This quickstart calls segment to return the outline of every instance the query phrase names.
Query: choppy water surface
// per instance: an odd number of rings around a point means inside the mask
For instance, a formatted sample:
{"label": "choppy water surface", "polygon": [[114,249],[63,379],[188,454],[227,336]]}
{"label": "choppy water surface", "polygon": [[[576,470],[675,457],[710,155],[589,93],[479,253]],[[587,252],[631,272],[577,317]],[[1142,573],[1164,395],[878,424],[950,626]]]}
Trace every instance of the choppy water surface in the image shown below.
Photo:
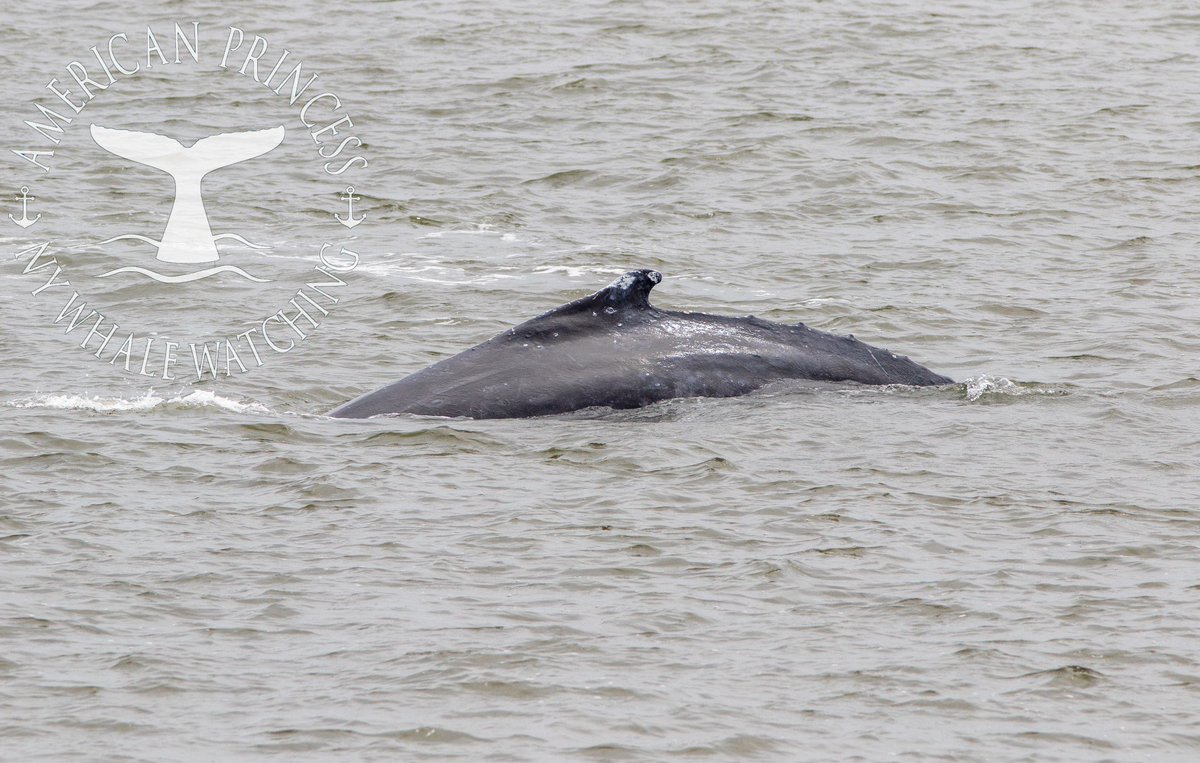
{"label": "choppy water surface", "polygon": [[[5,222],[0,357],[5,372],[0,417],[0,755],[4,760],[949,760],[1195,760],[1200,754],[1200,488],[1197,483],[1200,407],[1196,209],[1200,208],[1200,18],[1188,4],[971,3],[932,8],[922,3],[444,3],[233,5],[46,4],[4,11],[0,30],[5,156],[47,81],[111,35],[194,18],[215,34],[232,22],[296,53],[345,99],[370,150],[359,242],[365,255],[335,312],[298,350],[232,380],[151,383],[90,357],[51,324],[58,307],[35,297],[15,255],[33,236]],[[530,421],[332,421],[317,414],[637,268],[661,269],[658,305],[803,322],[893,348],[964,382],[950,389],[771,390],[739,400],[676,400],[636,412],[594,412]],[[221,331],[292,292],[336,203],[337,182],[313,183],[303,134],[282,145],[279,161],[213,175],[213,214],[272,249],[234,261],[268,274],[277,293],[228,280],[184,287],[133,281],[91,287],[111,309],[167,331]],[[3,194],[35,180],[46,223],[81,283],[145,250],[88,248],[98,238],[164,224],[170,197],[152,171],[98,164],[73,126],[51,177],[6,160]],[[175,97],[161,68],[98,97],[81,119],[129,129],[134,120],[182,138],[295,118],[229,77],[192,99]]]}

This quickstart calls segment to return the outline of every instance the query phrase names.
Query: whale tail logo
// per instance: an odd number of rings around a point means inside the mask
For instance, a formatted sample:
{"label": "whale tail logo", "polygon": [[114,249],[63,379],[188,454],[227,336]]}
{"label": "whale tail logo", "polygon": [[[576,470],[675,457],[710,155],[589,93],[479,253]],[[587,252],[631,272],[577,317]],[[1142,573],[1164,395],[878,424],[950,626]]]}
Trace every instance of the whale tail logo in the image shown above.
{"label": "whale tail logo", "polygon": [[185,264],[210,263],[220,260],[215,241],[219,238],[231,237],[250,243],[233,234],[213,237],[202,197],[201,185],[204,177],[215,170],[263,155],[280,145],[286,132],[283,125],[263,130],[223,133],[203,138],[186,147],[172,138],[154,133],[106,128],[92,123],[90,130],[93,140],[103,149],[122,158],[166,172],[175,180],[175,196],[167,225],[159,242],[139,236],[131,236],[158,245],[157,259],[163,262]]}

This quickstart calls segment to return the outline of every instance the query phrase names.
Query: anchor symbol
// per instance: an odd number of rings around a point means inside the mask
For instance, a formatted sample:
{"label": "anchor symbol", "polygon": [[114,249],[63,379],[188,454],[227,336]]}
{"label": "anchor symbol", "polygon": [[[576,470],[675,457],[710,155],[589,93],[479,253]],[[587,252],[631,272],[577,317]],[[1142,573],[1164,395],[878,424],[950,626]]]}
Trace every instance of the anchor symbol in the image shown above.
{"label": "anchor symbol", "polygon": [[346,219],[334,213],[335,219],[348,228],[352,228],[356,226],[365,219],[365,215],[355,218],[353,214],[353,204],[355,199],[361,198],[361,196],[356,196],[354,192],[355,190],[353,186],[348,186],[345,194],[338,197],[346,201],[348,205]]}
{"label": "anchor symbol", "polygon": [[29,188],[23,185],[21,188],[22,215],[20,219],[16,218],[9,214],[10,219],[15,223],[23,228],[27,228],[36,223],[41,217],[40,213],[31,219],[28,216],[28,202],[37,198],[29,195]]}

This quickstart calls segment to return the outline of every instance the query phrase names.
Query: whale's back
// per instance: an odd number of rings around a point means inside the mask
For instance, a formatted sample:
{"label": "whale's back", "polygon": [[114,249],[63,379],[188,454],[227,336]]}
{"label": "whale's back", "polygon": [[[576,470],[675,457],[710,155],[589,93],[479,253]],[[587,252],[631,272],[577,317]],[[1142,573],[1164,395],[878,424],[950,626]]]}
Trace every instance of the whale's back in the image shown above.
{"label": "whale's back", "polygon": [[727,397],[745,394],[777,380],[794,379],[872,384],[941,385],[952,381],[890,351],[800,325],[791,326],[758,319],[658,310],[646,299],[659,274],[640,270],[589,297],[570,303],[511,329],[475,347],[357,399],[330,413],[338,417],[362,417],[398,413],[481,418],[524,417],[559,413],[595,406],[633,408],[676,397]]}

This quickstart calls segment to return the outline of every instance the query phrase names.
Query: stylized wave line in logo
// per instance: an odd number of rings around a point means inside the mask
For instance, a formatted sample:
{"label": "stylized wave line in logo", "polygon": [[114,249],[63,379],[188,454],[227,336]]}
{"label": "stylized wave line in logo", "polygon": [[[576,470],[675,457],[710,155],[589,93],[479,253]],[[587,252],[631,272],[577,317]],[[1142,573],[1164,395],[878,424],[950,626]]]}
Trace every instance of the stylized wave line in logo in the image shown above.
{"label": "stylized wave line in logo", "polygon": [[[134,266],[123,267],[102,274],[98,277],[102,278],[124,273],[139,273],[162,283],[179,284],[203,279],[222,273],[233,273],[253,282],[260,283],[271,283],[268,279],[258,278],[235,266],[224,265],[176,276],[163,274],[143,268]],[[100,242],[99,247],[121,240],[135,240],[147,243],[157,248],[161,246],[161,242],[141,234],[122,234]],[[252,249],[259,250],[269,249],[270,247],[252,243],[234,232],[213,236],[213,242],[225,239],[232,239]]]}
{"label": "stylized wave line in logo", "polygon": [[98,277],[103,278],[123,273],[136,273],[144,275],[162,283],[168,283],[173,284],[190,282],[210,277],[225,272],[233,273],[254,282],[261,283],[270,283],[269,280],[256,277],[235,266],[227,265],[220,266],[177,276],[172,276],[158,273],[144,268],[133,266],[119,268],[102,274]]}
{"label": "stylized wave line in logo", "polygon": [[271,247],[264,245],[260,245],[250,242],[240,235],[232,233],[227,233],[223,234],[214,235],[214,242],[228,239],[232,239],[245,245],[252,249],[259,250],[269,249]]}
{"label": "stylized wave line in logo", "polygon": [[[146,236],[135,234],[125,234],[112,237],[99,243],[98,246],[103,246],[116,241],[125,239],[138,240],[145,242],[157,248],[161,246],[161,242]],[[90,245],[85,244],[76,248],[83,248]]]}
{"label": "stylized wave line in logo", "polygon": [[[139,240],[157,247],[161,247],[161,242],[153,239],[149,237],[137,234],[123,234],[99,242],[98,246],[103,246],[116,241],[128,239]],[[243,244],[252,249],[259,250],[269,249],[269,246],[255,244],[247,240],[243,237],[237,234],[232,233],[218,234],[213,237],[214,242],[227,239],[231,239]]]}

